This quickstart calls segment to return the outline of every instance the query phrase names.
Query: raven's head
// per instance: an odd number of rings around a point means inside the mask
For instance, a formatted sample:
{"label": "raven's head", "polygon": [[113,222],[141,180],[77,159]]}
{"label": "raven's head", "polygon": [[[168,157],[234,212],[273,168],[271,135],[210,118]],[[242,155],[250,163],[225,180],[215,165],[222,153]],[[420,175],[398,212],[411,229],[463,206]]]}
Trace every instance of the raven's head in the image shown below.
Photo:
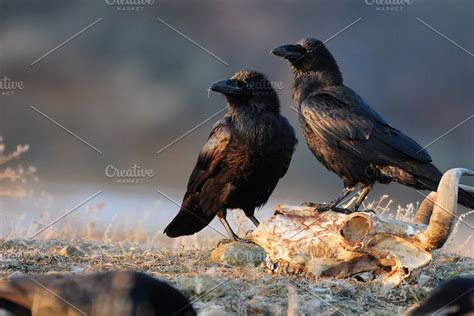
{"label": "raven's head", "polygon": [[293,69],[295,74],[321,73],[325,73],[332,76],[337,81],[333,84],[342,84],[342,77],[336,62],[333,56],[321,41],[311,38],[306,38],[301,40],[295,45],[285,45],[274,48],[271,52],[271,54],[287,59],[290,63]]}
{"label": "raven's head", "polygon": [[269,111],[279,111],[279,102],[278,97],[271,81],[268,80],[266,76],[259,72],[248,70],[244,70],[236,73],[230,79],[218,81],[212,84],[211,90],[224,94],[226,97],[230,106],[235,107],[252,107],[258,110]]}

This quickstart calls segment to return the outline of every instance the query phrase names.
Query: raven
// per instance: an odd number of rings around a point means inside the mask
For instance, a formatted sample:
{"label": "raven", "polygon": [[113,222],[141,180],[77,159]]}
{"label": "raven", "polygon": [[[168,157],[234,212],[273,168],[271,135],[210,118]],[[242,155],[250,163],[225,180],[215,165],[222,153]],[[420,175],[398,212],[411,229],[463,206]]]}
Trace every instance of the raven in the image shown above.
{"label": "raven", "polygon": [[170,237],[176,237],[195,234],[208,225],[217,215],[232,240],[240,240],[232,230],[226,219],[226,210],[240,208],[257,227],[259,223],[254,216],[254,208],[264,206],[281,177],[285,175],[297,142],[294,131],[286,118],[281,115],[278,96],[271,83],[262,73],[246,70],[238,72],[229,79],[216,82],[211,86],[211,90],[222,93],[226,97],[228,109],[226,116],[215,124],[206,143],[202,149],[188,183],[180,211],[164,231]]}
{"label": "raven", "polygon": [[[333,209],[359,184],[361,191],[352,209],[356,212],[376,181],[385,184],[394,181],[418,189],[435,191],[442,175],[440,171],[431,163],[432,159],[425,149],[413,140],[398,130],[392,127],[355,92],[344,85],[342,75],[333,56],[321,41],[307,37],[294,45],[285,45],[274,48],[270,53],[285,58],[290,62],[293,74],[292,98],[297,105],[300,124],[308,147],[319,161],[328,169],[343,179],[344,191],[326,207]],[[470,208],[474,208],[474,197],[460,189],[458,202]]]}
{"label": "raven", "polygon": [[128,271],[112,271],[114,272],[93,273],[81,275],[64,275],[58,274],[28,275],[0,281],[0,310],[6,310],[17,316],[39,315],[111,315],[120,316],[143,315],[171,315],[192,316],[197,315],[188,299],[179,291],[165,282],[143,273]]}

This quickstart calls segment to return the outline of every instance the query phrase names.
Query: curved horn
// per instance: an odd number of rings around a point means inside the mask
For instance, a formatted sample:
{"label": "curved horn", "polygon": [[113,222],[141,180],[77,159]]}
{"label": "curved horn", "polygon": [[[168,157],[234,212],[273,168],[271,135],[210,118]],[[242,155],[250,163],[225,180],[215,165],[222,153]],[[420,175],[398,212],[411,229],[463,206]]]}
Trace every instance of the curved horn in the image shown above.
{"label": "curved horn", "polygon": [[431,192],[422,202],[419,206],[413,221],[416,224],[425,224],[425,225],[429,224],[430,217],[431,217],[434,206],[434,203],[437,199],[437,192]]}
{"label": "curved horn", "polygon": [[442,247],[445,242],[448,238],[451,231],[453,219],[457,210],[457,204],[459,184],[461,177],[465,175],[470,176],[474,176],[474,171],[464,168],[453,168],[444,173],[439,183],[437,193],[433,195],[430,194],[421,204],[416,219],[424,221],[432,205],[432,212],[427,229],[415,238],[424,245],[426,249],[436,249]]}

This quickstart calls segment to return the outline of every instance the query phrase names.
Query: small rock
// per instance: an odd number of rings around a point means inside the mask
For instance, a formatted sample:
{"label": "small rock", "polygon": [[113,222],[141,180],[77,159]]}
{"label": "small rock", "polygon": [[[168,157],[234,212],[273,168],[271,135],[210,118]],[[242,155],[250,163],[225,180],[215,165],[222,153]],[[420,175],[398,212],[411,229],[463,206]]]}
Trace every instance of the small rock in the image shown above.
{"label": "small rock", "polygon": [[82,256],[83,254],[79,249],[73,246],[69,245],[64,247],[60,250],[59,255],[66,257],[77,256]]}
{"label": "small rock", "polygon": [[20,271],[15,271],[9,275],[9,278],[19,277],[23,275],[24,274]]}
{"label": "small rock", "polygon": [[201,299],[204,300],[208,300],[214,298],[222,297],[226,295],[228,289],[226,285],[226,281],[219,281],[214,278],[206,277],[197,277],[193,278],[180,279],[178,287],[188,296],[202,296]]}
{"label": "small rock", "polygon": [[209,259],[214,262],[220,263],[224,263],[235,266],[243,266],[250,265],[257,266],[264,262],[266,258],[266,252],[259,246],[253,243],[241,242],[233,242],[229,243],[220,245],[211,252]]}
{"label": "small rock", "polygon": [[419,276],[418,281],[418,285],[420,285],[422,287],[426,285],[427,283],[431,278],[430,276],[424,273],[421,273]]}
{"label": "small rock", "polygon": [[75,266],[71,268],[70,272],[73,273],[81,273],[85,271],[85,268],[80,266]]}
{"label": "small rock", "polygon": [[209,305],[204,307],[203,309],[198,312],[198,316],[222,316],[229,315],[231,314],[227,313],[223,307],[219,305],[213,304],[209,304]]}
{"label": "small rock", "polygon": [[210,277],[218,277],[219,274],[217,269],[214,265],[213,267],[211,267],[204,272],[204,275]]}
{"label": "small rock", "polygon": [[357,273],[359,274],[355,275],[355,279],[361,282],[368,282],[373,280],[374,278],[374,276],[372,272],[368,271],[367,272]]}

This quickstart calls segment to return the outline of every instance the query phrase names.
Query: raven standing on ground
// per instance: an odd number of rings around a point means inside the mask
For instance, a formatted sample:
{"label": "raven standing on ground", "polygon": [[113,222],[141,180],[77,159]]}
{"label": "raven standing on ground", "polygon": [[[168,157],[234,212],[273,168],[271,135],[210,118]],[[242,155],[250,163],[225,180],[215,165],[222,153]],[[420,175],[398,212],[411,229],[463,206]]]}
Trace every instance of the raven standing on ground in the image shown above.
{"label": "raven standing on ground", "polygon": [[[328,169],[343,179],[344,189],[338,197],[329,204],[328,208],[335,208],[359,183],[361,191],[352,210],[357,210],[373,186],[375,182],[386,183],[393,181],[418,189],[436,191],[442,173],[431,163],[431,157],[420,145],[410,138],[391,126],[352,90],[344,85],[342,75],[334,58],[321,41],[308,38],[302,40],[296,45],[285,45],[273,49],[271,53],[284,58],[290,62],[293,73],[293,99],[298,107],[300,123],[307,145],[319,161]],[[474,198],[464,191],[459,190],[459,202],[467,207],[474,208]]]}
{"label": "raven standing on ground", "polygon": [[284,176],[289,166],[296,142],[294,130],[285,117],[281,116],[278,97],[270,82],[263,74],[249,70],[237,72],[230,80],[218,81],[211,86],[212,90],[224,94],[227,100],[228,112],[226,116],[215,124],[207,141],[199,155],[197,163],[190,177],[181,208],[178,214],[166,228],[165,233],[170,237],[175,237],[194,234],[208,225],[217,215],[232,240],[239,240],[238,236],[234,233],[226,219],[226,209],[241,208],[248,217],[257,227],[259,223],[254,216],[254,209],[264,205],[273,191],[280,178]]}

